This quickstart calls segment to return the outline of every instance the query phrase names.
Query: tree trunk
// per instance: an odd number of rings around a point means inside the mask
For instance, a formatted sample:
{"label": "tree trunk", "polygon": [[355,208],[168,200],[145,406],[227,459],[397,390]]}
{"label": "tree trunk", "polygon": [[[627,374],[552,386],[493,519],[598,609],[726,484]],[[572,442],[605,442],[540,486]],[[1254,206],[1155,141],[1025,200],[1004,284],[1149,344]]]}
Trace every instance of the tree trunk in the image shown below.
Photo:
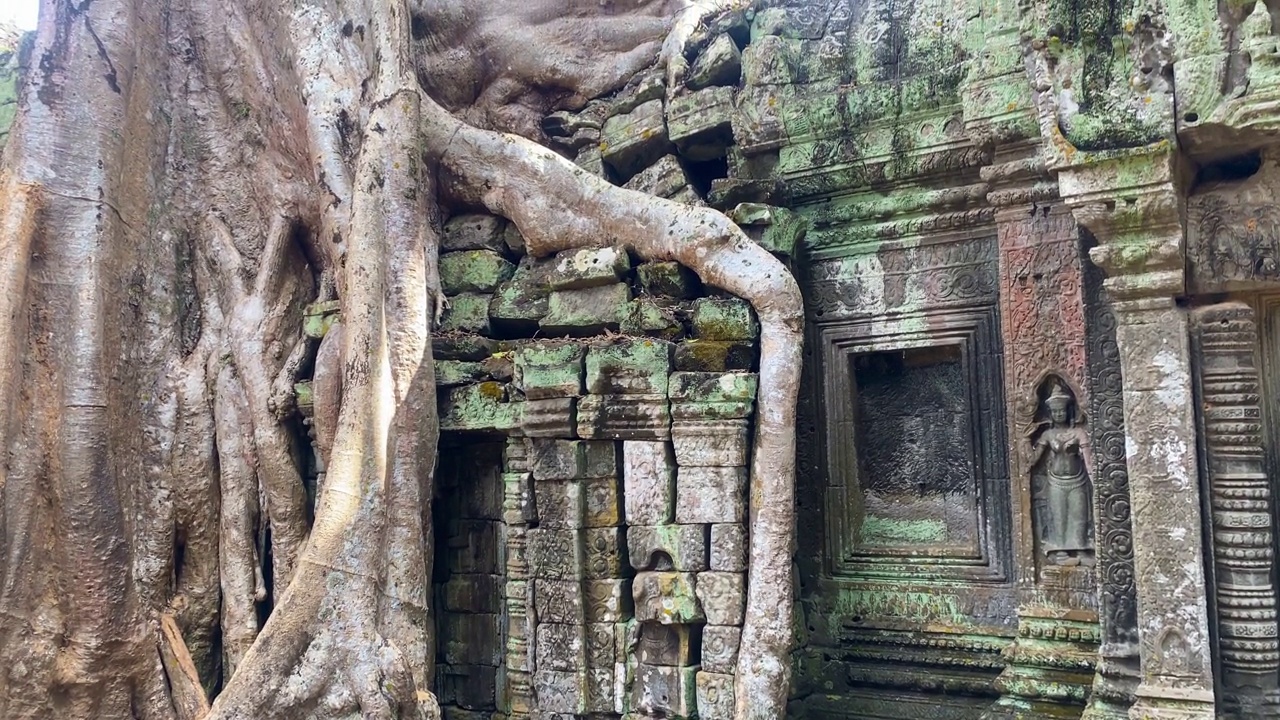
{"label": "tree trunk", "polygon": [[[762,323],[761,391],[752,477],[750,580],[737,694],[739,718],[781,717],[786,699],[791,599],[795,403],[801,332],[798,289],[783,267],[721,215],[615,188],[535,143],[542,114],[616,89],[660,54],[673,80],[683,71],[684,46],[702,18],[727,3],[634,2],[621,13],[581,0],[494,0],[479,4],[393,0],[97,0],[81,3],[58,0],[45,5],[0,172],[0,506],[0,717],[431,717],[433,702],[430,503],[438,431],[430,332],[442,304],[435,270],[439,224],[436,175],[518,224],[533,255],[615,238],[645,257],[674,259],[755,305]],[[302,479],[303,438],[293,407],[293,383],[314,364],[314,426],[328,473],[312,514]],[[342,322],[320,342],[302,335],[304,306],[330,298],[340,300]]]}

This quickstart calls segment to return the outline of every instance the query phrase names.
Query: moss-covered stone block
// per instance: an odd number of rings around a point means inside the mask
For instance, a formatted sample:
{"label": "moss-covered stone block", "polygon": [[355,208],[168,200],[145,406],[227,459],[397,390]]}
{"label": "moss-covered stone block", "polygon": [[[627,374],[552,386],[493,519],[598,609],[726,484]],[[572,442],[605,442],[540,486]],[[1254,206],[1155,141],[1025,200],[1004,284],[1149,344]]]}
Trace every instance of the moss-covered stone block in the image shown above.
{"label": "moss-covered stone block", "polygon": [[496,331],[519,333],[531,333],[537,329],[539,322],[547,312],[549,295],[548,276],[554,261],[524,257],[520,262],[512,278],[499,286],[495,292],[489,308],[490,321]]}
{"label": "moss-covered stone block", "polygon": [[759,336],[759,328],[752,308],[746,301],[738,298],[716,298],[707,297],[694,300],[690,321],[693,336],[697,339],[723,341],[752,340]]}
{"label": "moss-covered stone block", "polygon": [[794,57],[799,48],[798,43],[776,36],[764,36],[750,43],[741,54],[741,76],[745,85],[783,85],[795,82]]}
{"label": "moss-covered stone block", "polygon": [[754,370],[756,358],[756,349],[752,342],[738,341],[723,341],[695,339],[681,342],[676,345],[674,353],[674,364],[676,369],[682,371],[707,372],[724,372],[734,370]]}
{"label": "moss-covered stone block", "polygon": [[669,396],[673,401],[687,403],[709,403],[748,402],[755,399],[758,387],[758,377],[756,373],[740,372],[674,372],[670,377]]}
{"label": "moss-covered stone block", "polygon": [[664,198],[670,198],[676,195],[689,186],[688,178],[683,168],[674,155],[666,155],[653,164],[641,171],[625,183],[625,188]]}
{"label": "moss-covered stone block", "polygon": [[467,334],[439,334],[432,337],[433,358],[439,359],[480,361],[490,356],[498,350],[498,342],[492,339],[480,336]]}
{"label": "moss-covered stone block", "polygon": [[670,261],[645,263],[637,266],[636,271],[641,290],[648,295],[665,296],[677,299],[688,299],[694,297],[702,286],[696,274],[678,262]]}
{"label": "moss-covered stone block", "polygon": [[477,382],[488,377],[480,362],[451,360],[436,360],[434,364],[436,385],[442,387],[448,387]]}
{"label": "moss-covered stone block", "polygon": [[473,293],[462,293],[449,298],[449,306],[443,313],[440,328],[442,332],[459,332],[485,334],[490,332],[489,309],[492,295]]}
{"label": "moss-covered stone block", "polygon": [[741,227],[747,235],[767,250],[785,258],[794,257],[797,248],[808,232],[809,223],[804,217],[789,209],[759,203],[745,202],[739,204],[727,213],[730,218]]}
{"label": "moss-covered stone block", "polygon": [[643,297],[632,300],[626,316],[620,326],[621,333],[628,335],[655,337],[667,340],[674,340],[684,336],[684,327],[670,308],[663,307],[650,298]]}
{"label": "moss-covered stone block", "polygon": [[484,214],[466,214],[450,218],[442,227],[441,249],[446,252],[472,250],[488,250],[502,254],[506,249],[504,235],[508,222],[499,216]]}
{"label": "moss-covered stone block", "polygon": [[546,341],[527,345],[514,352],[514,384],[531,400],[581,395],[586,347],[576,343]]}
{"label": "moss-covered stone block", "polygon": [[490,381],[466,385],[449,389],[440,394],[439,408],[440,426],[441,431],[509,431],[518,426],[521,403],[510,402],[504,384]]}
{"label": "moss-covered stone block", "polygon": [[304,311],[303,322],[303,329],[305,336],[313,338],[322,338],[340,317],[340,301],[334,300],[313,303],[307,306]]}
{"label": "moss-covered stone block", "polygon": [[687,85],[692,91],[712,86],[729,85],[736,85],[741,75],[741,53],[737,45],[727,33],[718,36],[696,59],[688,76]]}
{"label": "moss-covered stone block", "polygon": [[675,143],[684,157],[699,162],[724,157],[733,140],[731,119],[734,111],[734,102],[735,87],[711,87],[671,99],[667,111],[667,124],[670,140]]}
{"label": "moss-covered stone block", "polygon": [[605,122],[599,147],[603,162],[613,168],[622,178],[627,179],[669,152],[670,147],[662,100],[656,99],[641,104],[629,112],[611,117]]}
{"label": "moss-covered stone block", "polygon": [[439,271],[442,289],[448,296],[466,292],[479,293],[491,293],[503,282],[511,278],[515,271],[515,266],[496,252],[489,250],[470,250],[442,254],[439,263]]}
{"label": "moss-covered stone block", "polygon": [[594,394],[639,394],[666,395],[671,365],[671,343],[655,339],[628,339],[623,341],[592,346],[587,353],[585,377],[587,392]]}
{"label": "moss-covered stone block", "polygon": [[586,248],[561,252],[556,255],[546,274],[546,281],[551,290],[565,290],[582,289],[613,284],[624,278],[630,269],[630,259],[625,249],[618,247],[607,248]]}
{"label": "moss-covered stone block", "polygon": [[628,310],[631,297],[630,289],[624,282],[610,285],[576,290],[553,291],[549,296],[548,311],[541,321],[542,330],[548,333],[579,336],[596,335],[606,330],[617,331]]}

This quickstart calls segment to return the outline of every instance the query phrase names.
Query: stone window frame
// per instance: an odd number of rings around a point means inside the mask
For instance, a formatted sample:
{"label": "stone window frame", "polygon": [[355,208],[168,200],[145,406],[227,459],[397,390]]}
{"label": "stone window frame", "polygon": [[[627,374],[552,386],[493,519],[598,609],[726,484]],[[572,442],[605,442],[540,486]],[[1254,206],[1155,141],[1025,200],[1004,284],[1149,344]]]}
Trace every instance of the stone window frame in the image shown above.
{"label": "stone window frame", "polygon": [[[943,309],[899,315],[890,320],[863,318],[825,323],[817,329],[817,375],[822,386],[819,423],[826,476],[824,497],[825,535],[824,565],[828,577],[848,579],[887,577],[928,584],[962,581],[983,584],[1005,584],[1011,579],[1012,561],[1008,462],[1006,456],[1002,353],[998,306],[991,304],[978,307]],[[903,553],[869,554],[855,547],[847,531],[850,524],[849,494],[857,488],[857,450],[854,442],[834,440],[845,437],[855,411],[855,391],[851,360],[856,354],[957,345],[969,380],[972,444],[977,460],[974,478],[979,535],[977,555],[966,557],[912,556]]]}

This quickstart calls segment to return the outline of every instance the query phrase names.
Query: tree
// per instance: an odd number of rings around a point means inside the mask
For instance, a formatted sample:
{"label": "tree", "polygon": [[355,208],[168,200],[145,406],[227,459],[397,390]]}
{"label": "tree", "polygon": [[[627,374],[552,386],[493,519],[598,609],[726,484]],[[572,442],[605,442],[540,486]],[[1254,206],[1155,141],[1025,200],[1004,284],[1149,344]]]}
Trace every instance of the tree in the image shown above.
{"label": "tree", "polygon": [[[430,505],[438,429],[429,331],[441,305],[435,264],[441,207],[472,203],[515,221],[533,255],[615,239],[646,257],[679,260],[716,285],[752,301],[762,322],[761,390],[752,474],[751,572],[737,695],[739,717],[780,717],[786,698],[793,533],[794,419],[801,327],[799,292],[784,268],[722,215],[613,187],[536,143],[543,114],[614,90],[658,59],[675,87],[699,22],[730,3],[572,0],[296,0],[56,0],[44,6],[0,173],[0,425],[7,453],[1,458],[0,717],[424,717],[433,715]],[[315,359],[316,426],[329,468],[325,488],[310,516],[294,450],[292,381]],[[342,324],[317,348],[301,334],[303,306],[318,299],[340,300]]]}

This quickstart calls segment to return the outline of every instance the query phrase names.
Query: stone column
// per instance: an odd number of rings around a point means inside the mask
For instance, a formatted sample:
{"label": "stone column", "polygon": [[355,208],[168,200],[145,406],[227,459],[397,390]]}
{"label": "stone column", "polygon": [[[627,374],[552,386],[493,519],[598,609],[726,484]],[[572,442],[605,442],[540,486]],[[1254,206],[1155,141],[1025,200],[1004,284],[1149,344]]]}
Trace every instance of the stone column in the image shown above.
{"label": "stone column", "polygon": [[1093,233],[1099,243],[1090,256],[1104,271],[1116,319],[1116,337],[1124,386],[1123,401],[1131,501],[1142,678],[1129,716],[1135,720],[1214,719],[1214,684],[1206,600],[1201,503],[1197,479],[1198,467],[1188,317],[1174,302],[1184,292],[1184,256],[1180,193],[1174,156],[1166,144],[1092,160],[1089,164],[1060,170],[1060,191],[1081,224]]}

